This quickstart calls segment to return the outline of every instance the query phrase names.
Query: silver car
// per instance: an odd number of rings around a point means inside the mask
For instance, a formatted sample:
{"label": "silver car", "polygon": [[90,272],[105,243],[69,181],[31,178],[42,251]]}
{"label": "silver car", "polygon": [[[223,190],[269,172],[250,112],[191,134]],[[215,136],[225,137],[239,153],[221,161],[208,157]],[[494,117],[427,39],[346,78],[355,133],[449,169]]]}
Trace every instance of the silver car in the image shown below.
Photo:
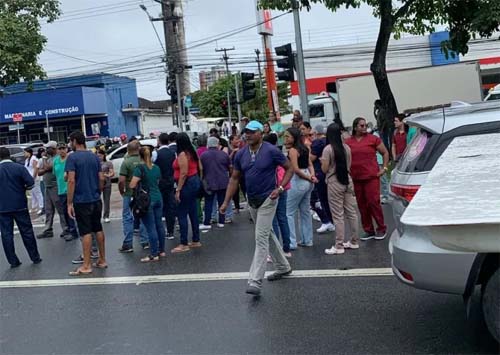
{"label": "silver car", "polygon": [[498,267],[499,258],[496,254],[487,255],[475,253],[458,252],[442,249],[432,243],[428,230],[403,224],[400,219],[412,199],[441,155],[455,137],[496,133],[500,133],[500,103],[487,102],[478,104],[453,106],[406,119],[409,126],[418,128],[418,132],[407,148],[402,158],[392,173],[391,184],[391,205],[396,227],[390,238],[389,248],[392,258],[392,267],[395,274],[401,282],[417,288],[439,292],[463,295],[467,302],[474,291],[476,285],[485,283]]}

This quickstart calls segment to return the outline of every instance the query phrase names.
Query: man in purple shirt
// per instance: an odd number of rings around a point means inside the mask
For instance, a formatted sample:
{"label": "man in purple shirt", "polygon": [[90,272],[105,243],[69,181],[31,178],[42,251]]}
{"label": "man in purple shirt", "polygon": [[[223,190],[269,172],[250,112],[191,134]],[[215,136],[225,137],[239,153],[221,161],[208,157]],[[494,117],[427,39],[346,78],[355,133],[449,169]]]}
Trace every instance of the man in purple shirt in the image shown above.
{"label": "man in purple shirt", "polygon": [[[286,158],[275,146],[263,141],[263,125],[257,121],[250,121],[244,129],[247,145],[236,154],[232,173],[224,202],[220,209],[223,214],[237,189],[240,177],[244,176],[246,184],[247,198],[251,215],[255,223],[255,233],[256,247],[249,277],[246,293],[256,296],[260,295],[267,262],[267,256],[271,255],[277,271],[267,277],[268,281],[275,281],[291,273],[292,269],[285,256],[281,246],[272,229],[272,223],[277,205],[277,199],[284,190],[283,186],[287,185],[293,174],[292,166]],[[276,188],[276,168],[281,165],[286,171],[280,186]]]}
{"label": "man in purple shirt", "polygon": [[[214,198],[217,198],[218,205],[221,206],[224,201],[229,180],[229,176],[231,168],[231,161],[228,154],[223,151],[218,149],[219,143],[219,139],[215,137],[209,137],[207,141],[207,148],[208,150],[203,153],[200,158],[203,170],[203,183],[205,194],[204,223],[200,226],[200,230],[210,230],[211,228],[210,220],[212,213],[214,202]],[[218,227],[223,229],[225,221],[225,214],[219,213]]]}

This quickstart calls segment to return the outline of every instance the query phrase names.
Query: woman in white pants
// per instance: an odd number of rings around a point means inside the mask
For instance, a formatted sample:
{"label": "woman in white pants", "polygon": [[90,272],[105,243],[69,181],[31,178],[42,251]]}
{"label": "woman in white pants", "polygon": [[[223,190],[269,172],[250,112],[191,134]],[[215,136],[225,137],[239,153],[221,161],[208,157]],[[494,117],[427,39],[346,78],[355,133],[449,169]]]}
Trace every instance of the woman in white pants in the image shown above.
{"label": "woman in white pants", "polygon": [[40,179],[38,176],[38,161],[31,148],[25,148],[24,151],[25,162],[24,164],[26,168],[35,181],[35,185],[31,191],[32,206],[32,210],[39,212],[43,210],[44,205],[44,201],[40,186]]}

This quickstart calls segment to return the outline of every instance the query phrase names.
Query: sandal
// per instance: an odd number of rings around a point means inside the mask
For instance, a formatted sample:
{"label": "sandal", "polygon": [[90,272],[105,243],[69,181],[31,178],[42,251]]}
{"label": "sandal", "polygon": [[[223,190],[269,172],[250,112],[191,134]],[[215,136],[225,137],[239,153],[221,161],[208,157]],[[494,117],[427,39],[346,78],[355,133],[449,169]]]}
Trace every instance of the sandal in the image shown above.
{"label": "sandal", "polygon": [[149,255],[145,257],[140,259],[141,262],[144,263],[155,262],[159,261],[159,256],[155,256]]}
{"label": "sandal", "polygon": [[179,245],[173,249],[172,248],[171,253],[181,253],[185,252],[190,251],[190,247],[186,245],[181,245],[183,244]]}
{"label": "sandal", "polygon": [[108,265],[106,264],[102,264],[95,262],[97,263],[93,263],[92,266],[99,269],[107,269],[108,267]]}
{"label": "sandal", "polygon": [[202,246],[201,242],[191,242],[187,244],[189,245],[188,246],[191,248],[198,248]]}
{"label": "sandal", "polygon": [[69,276],[79,276],[92,274],[92,270],[88,271],[84,271],[80,268],[75,269],[77,270],[71,271],[69,272]]}

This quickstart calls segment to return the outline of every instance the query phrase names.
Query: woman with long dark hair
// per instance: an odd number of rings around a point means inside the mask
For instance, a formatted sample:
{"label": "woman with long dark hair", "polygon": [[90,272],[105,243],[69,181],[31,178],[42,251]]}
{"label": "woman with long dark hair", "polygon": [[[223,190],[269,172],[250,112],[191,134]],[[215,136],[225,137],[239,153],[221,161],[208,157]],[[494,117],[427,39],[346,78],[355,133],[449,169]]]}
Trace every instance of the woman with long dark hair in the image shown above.
{"label": "woman with long dark hair", "polygon": [[[338,124],[333,123],[328,126],[327,133],[327,139],[328,145],[324,148],[321,160],[321,169],[325,173],[328,191],[328,195],[329,205],[336,228],[336,240],[334,245],[330,249],[326,249],[325,253],[331,255],[344,253],[346,249],[359,249],[358,236],[358,218],[355,205],[356,205],[353,182],[349,174],[351,163],[351,149],[343,142],[342,135],[342,129]],[[351,238],[349,242],[344,242],[345,234],[345,226],[344,217],[348,220],[351,234]]]}
{"label": "woman with long dark hair", "polygon": [[[199,177],[200,165],[198,156],[186,132],[177,134],[177,157],[173,164],[174,172],[174,178],[177,183],[175,197],[178,204],[177,213],[180,229],[180,244],[171,251],[173,253],[180,253],[188,251],[192,248],[201,247],[197,206],[197,199],[201,186],[201,182]],[[192,229],[192,242],[188,244],[188,215],[190,220]]]}
{"label": "woman with long dark hair", "polygon": [[299,210],[299,217],[301,232],[300,238],[301,242],[298,245],[309,247],[313,245],[313,241],[312,218],[310,212],[310,201],[311,195],[314,185],[317,181],[313,165],[310,158],[310,152],[303,142],[300,129],[291,127],[287,129],[285,133],[285,145],[288,150],[288,157],[294,170],[294,174],[291,180],[291,188],[288,193],[286,206],[288,223],[290,230],[290,249],[297,249],[297,243],[294,215]]}
{"label": "woman with long dark hair", "polygon": [[141,262],[154,262],[165,256],[165,229],[162,222],[163,212],[163,201],[161,193],[159,189],[159,182],[161,178],[161,173],[160,168],[152,163],[152,152],[150,148],[146,146],[140,148],[139,155],[143,164],[136,166],[133,173],[133,177],[130,183],[130,188],[135,189],[140,181],[142,188],[147,191],[150,197],[150,205],[146,214],[140,218],[146,229],[149,240],[150,252],[148,256],[141,258]]}
{"label": "woman with long dark hair", "polygon": [[[352,155],[351,175],[353,180],[356,198],[361,217],[363,228],[365,232],[360,239],[365,240],[373,239],[380,240],[385,239],[387,232],[380,200],[380,177],[386,173],[389,160],[389,154],[384,144],[380,138],[367,132],[367,123],[364,118],[360,117],[354,119],[352,137],[344,141],[350,147]],[[383,157],[382,169],[377,162],[376,154],[378,151]],[[374,219],[377,225],[377,229],[374,228],[373,221]]]}

